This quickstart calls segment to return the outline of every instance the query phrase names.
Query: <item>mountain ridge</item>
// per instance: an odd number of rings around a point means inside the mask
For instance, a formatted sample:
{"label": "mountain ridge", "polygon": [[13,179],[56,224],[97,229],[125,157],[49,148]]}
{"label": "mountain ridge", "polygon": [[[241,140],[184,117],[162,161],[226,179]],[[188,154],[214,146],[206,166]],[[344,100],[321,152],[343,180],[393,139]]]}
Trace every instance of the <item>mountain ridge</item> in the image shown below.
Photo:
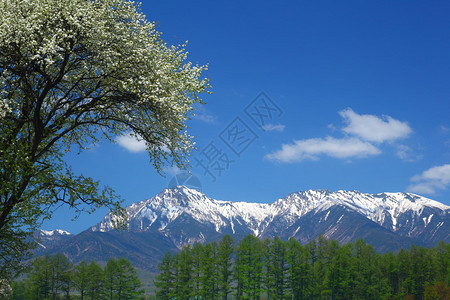
{"label": "mountain ridge", "polygon": [[135,265],[152,272],[157,272],[157,266],[166,251],[176,251],[189,244],[211,242],[219,240],[227,233],[237,242],[249,233],[263,239],[278,236],[284,240],[295,238],[304,244],[321,235],[342,243],[353,242],[361,238],[373,246],[376,251],[381,252],[395,251],[415,245],[433,247],[440,241],[450,242],[450,207],[438,202],[418,195],[406,193],[389,193],[369,194],[356,191],[348,191],[310,190],[292,193],[271,203],[259,203],[237,202],[212,199],[199,191],[180,186],[170,189],[165,189],[152,198],[134,203],[126,207],[128,231],[115,231],[113,224],[117,219],[108,213],[99,223],[76,235],[68,235],[61,231],[41,233],[40,248],[36,251],[36,255],[51,254],[60,252],[69,257],[75,264],[83,260],[105,262],[111,257],[125,256]]}
{"label": "mountain ridge", "polygon": [[[434,200],[410,193],[387,193],[369,194],[356,191],[349,191],[341,190],[334,192],[327,190],[309,190],[301,192],[292,193],[271,203],[258,203],[226,201],[213,199],[198,191],[182,186],[173,188],[164,190],[154,197],[131,205],[126,208],[129,219],[129,230],[136,231],[144,231],[151,228],[167,233],[166,227],[183,214],[202,224],[212,225],[217,233],[230,234],[236,234],[236,227],[246,227],[245,232],[252,233],[256,236],[264,236],[265,231],[271,227],[274,219],[282,223],[281,227],[287,228],[307,214],[313,211],[317,213],[327,210],[335,206],[340,205],[365,217],[392,232],[401,232],[403,236],[415,238],[421,235],[425,228],[435,220],[439,218],[434,235],[444,223],[447,229],[450,222],[440,219],[447,219],[450,215],[450,207]],[[108,231],[114,228],[109,214],[98,224],[90,228],[93,231]],[[445,240],[450,240],[450,233],[438,233]],[[282,235],[282,228],[275,230],[274,234]],[[183,242],[175,242],[179,247],[185,246]]]}

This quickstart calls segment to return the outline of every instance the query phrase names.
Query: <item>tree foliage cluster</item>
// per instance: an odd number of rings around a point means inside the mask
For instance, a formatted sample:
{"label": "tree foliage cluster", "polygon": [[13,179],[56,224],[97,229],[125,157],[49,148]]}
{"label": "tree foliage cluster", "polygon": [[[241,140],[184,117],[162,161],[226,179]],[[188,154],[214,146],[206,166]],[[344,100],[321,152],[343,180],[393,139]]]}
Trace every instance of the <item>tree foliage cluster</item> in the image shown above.
{"label": "tree foliage cluster", "polygon": [[197,244],[185,247],[178,253],[167,252],[158,268],[160,272],[155,281],[158,299],[384,299],[450,299],[450,245],[442,242],[432,249],[414,246],[409,250],[380,254],[362,240],[342,245],[334,240],[329,241],[321,235],[304,246],[294,239],[283,241],[277,237],[271,240],[262,241],[252,235],[248,235],[235,245],[230,237],[226,236],[218,243]]}
{"label": "tree foliage cluster", "polygon": [[141,299],[143,295],[144,291],[141,287],[141,283],[136,274],[135,270],[128,260],[121,258],[117,260],[113,258],[109,260],[104,268],[92,260],[89,264],[84,261],[75,266],[62,254],[57,254],[53,256],[48,255],[34,259],[30,271],[26,274],[26,278],[21,281],[16,281],[12,283],[12,294],[11,299],[19,300],[42,299],[88,299],[97,300],[108,299],[112,300]]}
{"label": "tree foliage cluster", "polygon": [[36,231],[42,219],[50,218],[55,208],[65,203],[77,212],[94,210],[99,207],[109,207],[116,217],[112,220],[123,224],[124,212],[120,205],[121,200],[112,190],[89,177],[74,173],[64,159],[64,154],[74,149],[81,151],[103,139],[114,141],[121,135],[128,135],[144,142],[151,162],[160,173],[165,164],[174,164],[182,168],[189,165],[188,156],[193,144],[188,134],[186,121],[190,118],[194,104],[203,102],[198,95],[210,88],[208,80],[200,78],[206,67],[195,65],[188,61],[184,45],[170,46],[163,41],[154,23],[148,21],[136,2],[123,0],[1,0],[0,5],[0,279],[10,280],[20,273],[23,259],[31,245],[27,241],[28,233]]}

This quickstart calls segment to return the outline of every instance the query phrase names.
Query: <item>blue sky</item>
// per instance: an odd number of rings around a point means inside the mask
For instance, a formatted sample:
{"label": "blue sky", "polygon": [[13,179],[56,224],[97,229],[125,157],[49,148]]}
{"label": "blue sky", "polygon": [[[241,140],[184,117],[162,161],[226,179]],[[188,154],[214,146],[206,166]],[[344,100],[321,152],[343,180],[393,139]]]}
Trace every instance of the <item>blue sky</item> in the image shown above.
{"label": "blue sky", "polygon": [[[257,202],[272,202],[292,192],[310,189],[357,190],[370,193],[389,192],[413,192],[450,205],[450,3],[446,1],[231,1],[224,2],[203,1],[145,1],[141,8],[149,20],[156,22],[164,40],[171,44],[181,44],[188,40],[189,61],[203,65],[209,63],[209,71],[204,75],[211,79],[213,95],[203,95],[207,104],[197,108],[197,115],[189,123],[189,133],[194,136],[199,150],[192,156],[193,172],[200,182],[204,193],[213,198],[225,200]],[[124,199],[124,205],[150,198],[166,187],[177,170],[169,167],[165,178],[157,174],[139,145],[125,138],[115,144],[103,143],[80,155],[68,155],[67,159],[75,171],[92,177],[115,189]],[[98,222],[108,211],[102,209],[91,215],[83,215],[75,222],[69,222],[72,211],[62,208],[55,212],[53,219],[42,224],[44,229],[60,228],[77,233]]]}

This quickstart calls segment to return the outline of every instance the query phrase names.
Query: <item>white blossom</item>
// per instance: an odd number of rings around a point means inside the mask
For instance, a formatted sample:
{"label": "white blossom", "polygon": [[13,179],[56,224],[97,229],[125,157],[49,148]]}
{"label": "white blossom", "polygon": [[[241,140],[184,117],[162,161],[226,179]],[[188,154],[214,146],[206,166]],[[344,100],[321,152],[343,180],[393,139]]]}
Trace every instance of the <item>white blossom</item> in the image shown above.
{"label": "white blossom", "polygon": [[[95,121],[113,116],[117,120],[102,123],[99,127],[108,137],[134,131],[149,143],[160,144],[168,140],[173,147],[172,152],[188,151],[192,148],[191,137],[185,134],[185,122],[191,116],[192,104],[201,101],[198,95],[209,88],[208,80],[200,76],[208,67],[195,65],[187,61],[186,45],[169,46],[160,38],[161,34],[155,30],[155,25],[147,20],[133,2],[122,0],[5,0],[0,3],[0,47],[3,54],[0,60],[0,70],[4,73],[18,72],[19,67],[26,69],[26,76],[36,86],[56,82],[60,73],[62,77],[45,96],[44,102],[40,108],[43,115],[55,119],[66,115],[69,109],[93,106],[76,120],[100,125]],[[27,92],[17,86],[22,84],[18,76],[2,78],[3,87],[0,94],[0,119],[9,114],[17,116],[21,114],[23,98]],[[8,53],[19,54],[20,61],[12,61]],[[37,97],[46,90],[41,86],[33,91]],[[158,155],[168,151],[152,151],[150,155]],[[121,100],[117,101],[105,100],[112,98]],[[69,115],[68,122],[73,121]]]}

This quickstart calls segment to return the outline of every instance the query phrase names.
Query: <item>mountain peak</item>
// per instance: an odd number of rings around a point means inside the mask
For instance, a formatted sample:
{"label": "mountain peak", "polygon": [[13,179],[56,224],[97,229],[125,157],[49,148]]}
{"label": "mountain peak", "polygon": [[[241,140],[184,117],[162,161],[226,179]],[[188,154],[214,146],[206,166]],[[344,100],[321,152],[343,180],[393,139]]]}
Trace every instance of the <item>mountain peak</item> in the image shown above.
{"label": "mountain peak", "polygon": [[41,235],[46,236],[66,235],[68,235],[66,236],[73,235],[67,231],[59,229],[57,229],[49,231],[45,230],[39,230],[41,234]]}
{"label": "mountain peak", "polygon": [[180,185],[170,188],[166,188],[160,193],[182,193],[187,195],[196,194],[203,194],[203,193],[194,188],[190,188],[184,185]]}
{"label": "mountain peak", "polygon": [[[171,188],[167,188],[160,192],[156,197],[169,202],[167,203],[172,203],[171,200],[176,199],[178,204],[183,205],[188,205],[192,201],[196,199],[203,198],[209,198],[205,194],[195,189],[190,188],[182,185]],[[151,201],[155,198],[152,198],[145,201]]]}

